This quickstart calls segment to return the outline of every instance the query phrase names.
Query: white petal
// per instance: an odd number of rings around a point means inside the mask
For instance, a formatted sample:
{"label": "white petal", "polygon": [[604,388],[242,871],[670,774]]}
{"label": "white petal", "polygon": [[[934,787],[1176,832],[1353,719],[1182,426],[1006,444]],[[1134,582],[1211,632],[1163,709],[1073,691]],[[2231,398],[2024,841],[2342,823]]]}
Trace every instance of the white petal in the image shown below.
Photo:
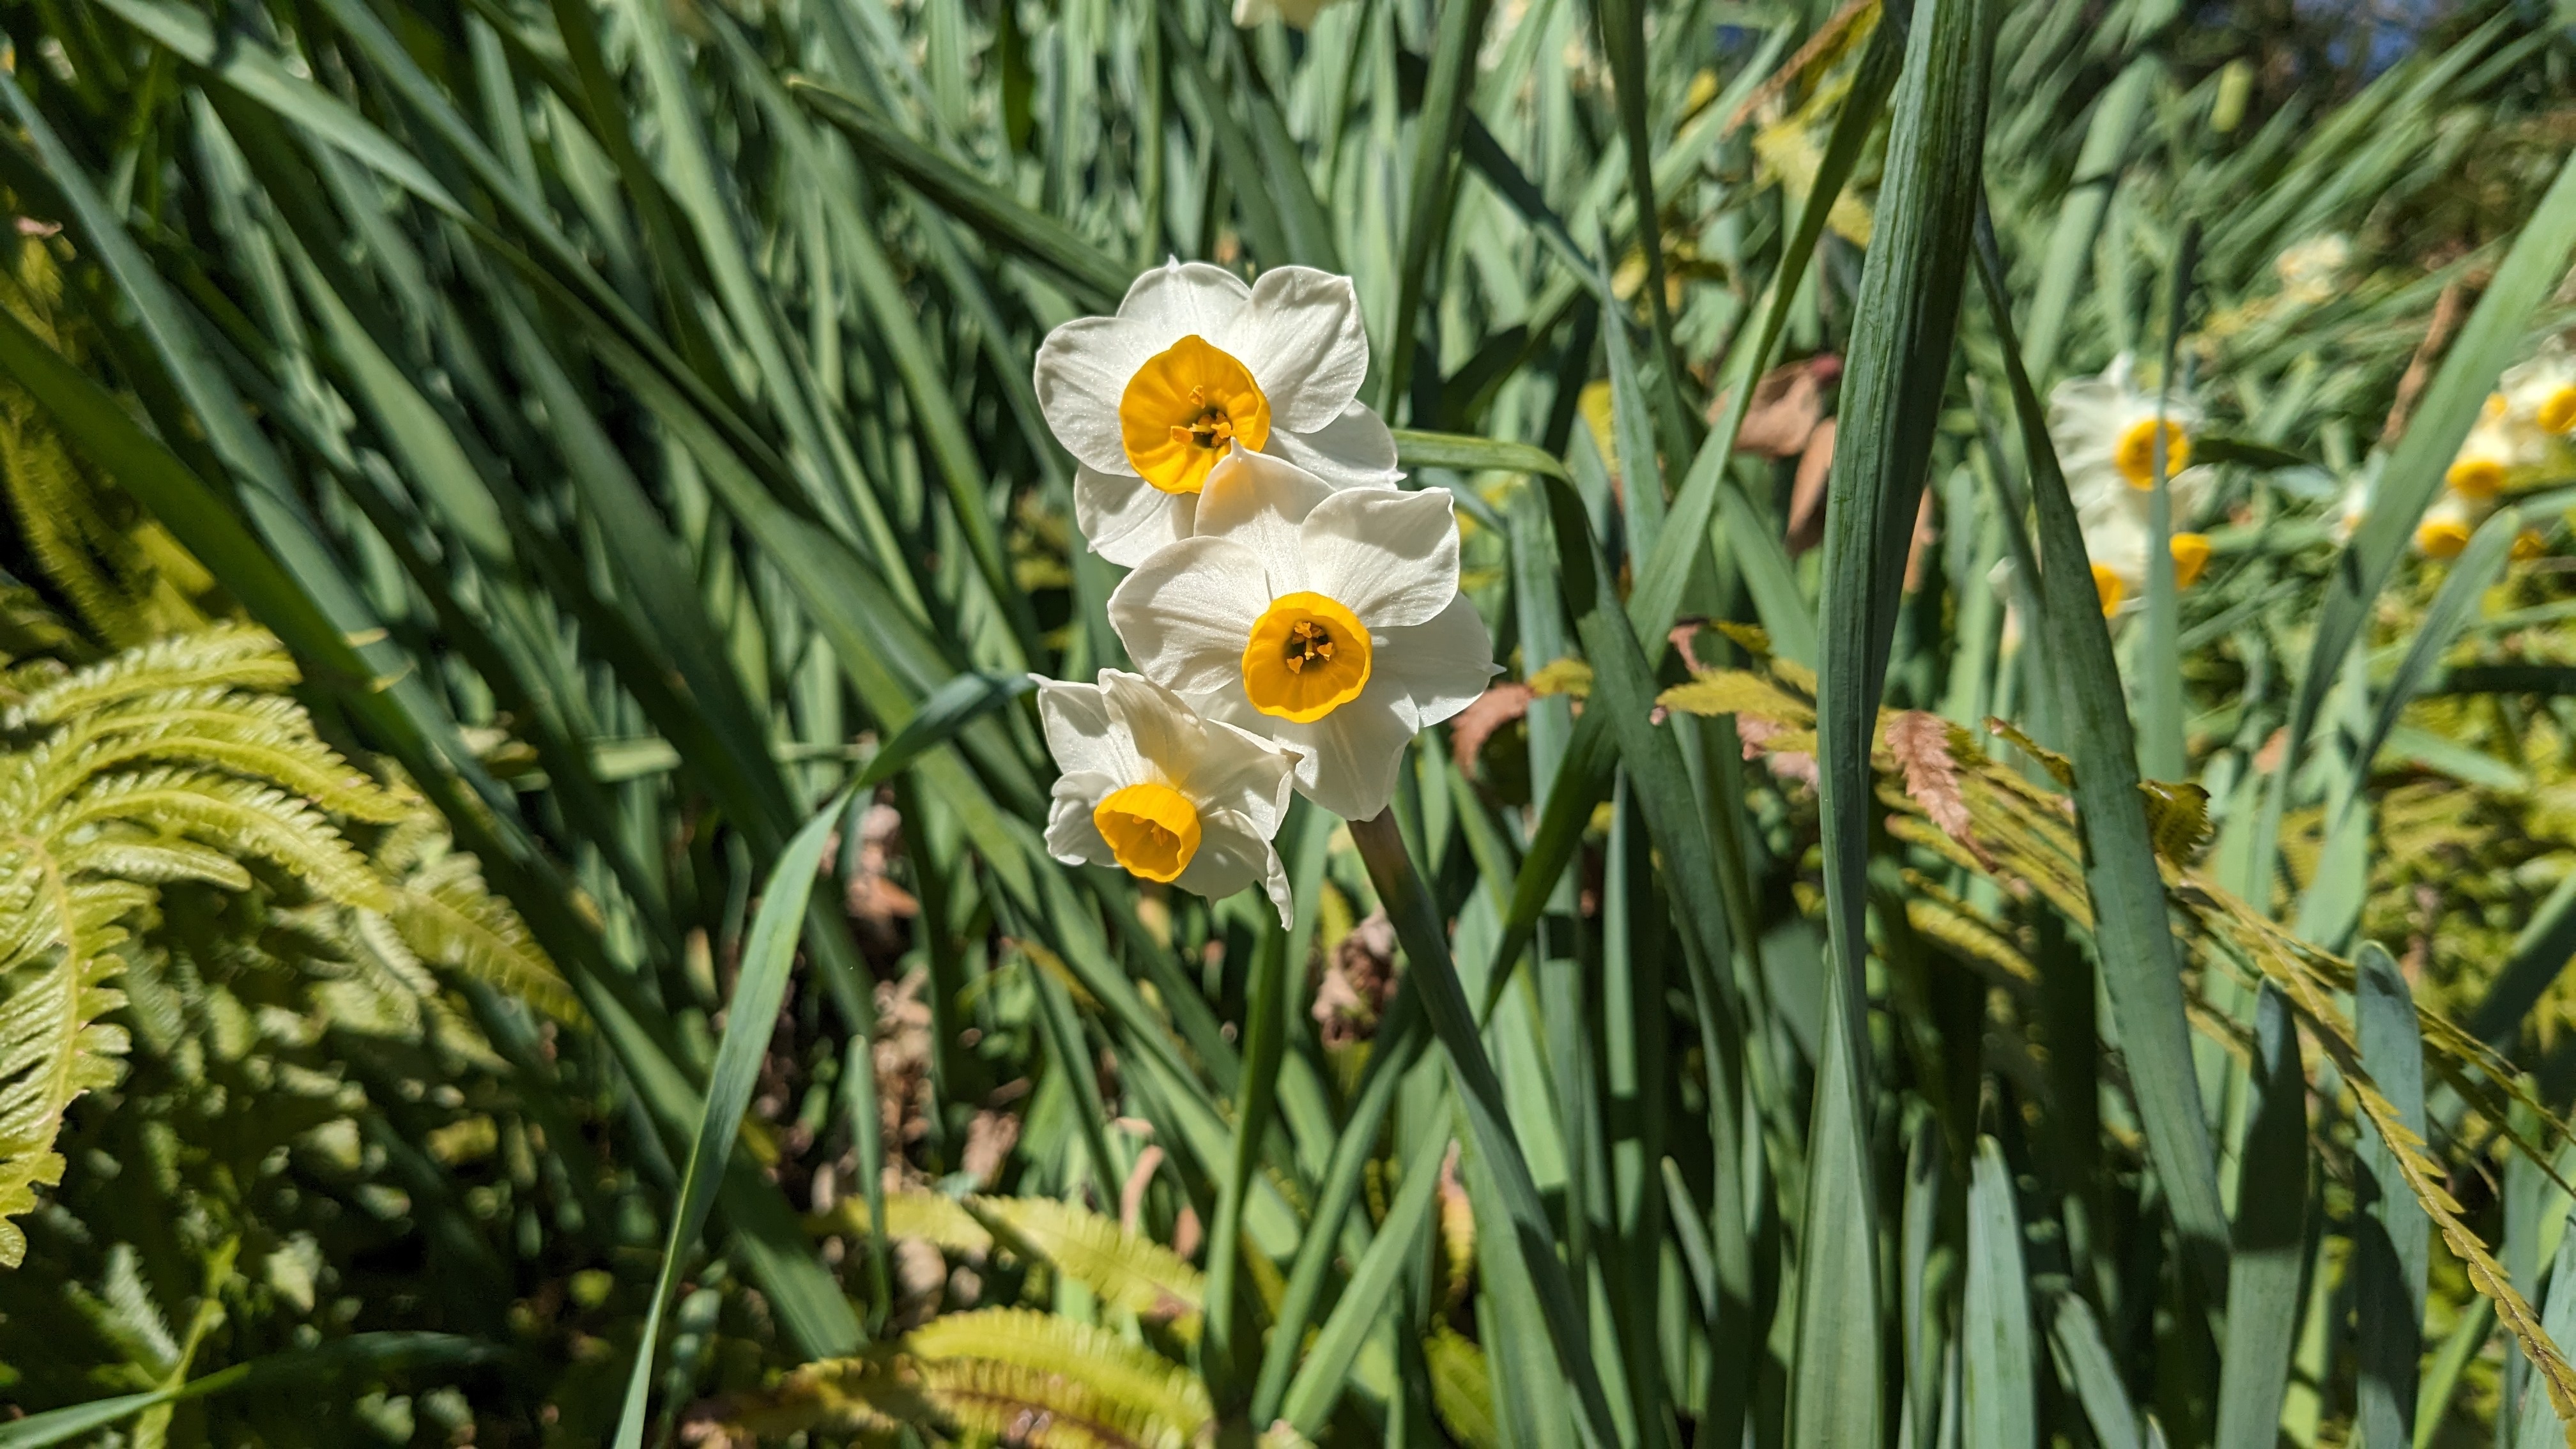
{"label": "white petal", "polygon": [[1315,506],[1300,529],[1309,587],[1341,601],[1373,631],[1422,624],[1437,615],[1458,595],[1459,533],[1454,516],[1454,498],[1443,488],[1412,493],[1369,489],[1338,492]]}
{"label": "white petal", "polygon": [[1297,756],[1261,735],[1218,720],[1202,718],[1202,749],[1181,789],[1204,807],[1224,809],[1243,815],[1265,840],[1276,835],[1292,792]]}
{"label": "white petal", "polygon": [[1069,774],[1056,782],[1044,844],[1051,856],[1063,864],[1115,864],[1115,855],[1098,830],[1091,812],[1099,800],[1118,787],[1118,782],[1105,774]]}
{"label": "white petal", "polygon": [[1274,424],[1300,432],[1312,432],[1332,423],[1355,398],[1369,365],[1369,351],[1355,288],[1349,278],[1304,267],[1284,266],[1263,273],[1251,290],[1249,304],[1236,322],[1235,345],[1228,347],[1251,368],[1269,403]]}
{"label": "white petal", "polygon": [[1310,587],[1302,527],[1308,516],[1334,494],[1323,481],[1277,458],[1236,449],[1215,465],[1198,500],[1192,529],[1197,537],[1226,539],[1251,551],[1261,561],[1272,597]]}
{"label": "white petal", "polygon": [[1152,352],[1164,351],[1181,337],[1194,334],[1232,353],[1240,319],[1253,290],[1235,274],[1212,264],[1171,260],[1159,268],[1148,269],[1134,281],[1118,309],[1119,318],[1145,324],[1157,339]]}
{"label": "white petal", "polygon": [[1297,790],[1322,808],[1351,821],[1372,818],[1386,808],[1397,784],[1404,751],[1417,729],[1415,711],[1401,689],[1373,678],[1361,696],[1309,725],[1277,720],[1273,738],[1304,751],[1298,765]]}
{"label": "white petal", "polygon": [[1202,838],[1198,849],[1174,884],[1212,900],[1222,899],[1258,882],[1268,885],[1274,877],[1279,885],[1270,894],[1281,911],[1283,927],[1289,920],[1284,900],[1285,870],[1269,841],[1255,831],[1250,821],[1234,811],[1216,810],[1201,813]]}
{"label": "white petal", "polygon": [[1044,736],[1060,771],[1065,775],[1102,774],[1126,784],[1142,778],[1135,752],[1124,730],[1113,723],[1100,686],[1040,679],[1038,708]]}
{"label": "white petal", "polygon": [[1373,411],[1355,401],[1319,429],[1297,431],[1274,426],[1262,451],[1300,467],[1336,489],[1395,486],[1400,475],[1395,444],[1390,431]]}
{"label": "white petal", "polygon": [[1178,695],[1142,676],[1106,668],[1099,673],[1099,689],[1114,727],[1126,735],[1139,759],[1151,772],[1141,777],[1179,786],[1188,779],[1205,750],[1204,727],[1199,717]]}
{"label": "white petal", "polygon": [[1094,552],[1114,564],[1131,568],[1158,547],[1191,534],[1197,495],[1167,493],[1132,475],[1100,471],[1085,464],[1078,466],[1074,491],[1075,521]]}
{"label": "white petal", "polygon": [[1381,674],[1410,699],[1419,728],[1443,722],[1472,704],[1495,674],[1490,633],[1475,608],[1462,593],[1437,615],[1421,625],[1384,631],[1376,636],[1370,692],[1376,691]]}
{"label": "white petal", "polygon": [[1125,388],[1141,365],[1168,345],[1151,326],[1125,318],[1085,317],[1054,328],[1039,349],[1032,378],[1041,411],[1060,443],[1081,462],[1108,473],[1133,473],[1121,437],[1118,413]]}
{"label": "white petal", "polygon": [[1227,539],[1198,537],[1176,541],[1146,558],[1121,582],[1108,601],[1108,615],[1141,674],[1172,689],[1187,693],[1211,692],[1240,683],[1241,659],[1252,625],[1272,599],[1260,559],[1250,550]]}

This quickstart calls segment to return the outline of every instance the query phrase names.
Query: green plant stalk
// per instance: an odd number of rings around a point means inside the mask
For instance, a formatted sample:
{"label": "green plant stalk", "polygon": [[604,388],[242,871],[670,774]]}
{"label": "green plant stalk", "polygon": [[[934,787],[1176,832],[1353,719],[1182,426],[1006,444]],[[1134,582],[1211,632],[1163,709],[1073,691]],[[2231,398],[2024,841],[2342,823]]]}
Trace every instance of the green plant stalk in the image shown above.
{"label": "green plant stalk", "polygon": [[1451,1073],[1478,1152],[1494,1175],[1509,1221],[1489,1225],[1487,1231],[1510,1231],[1525,1247],[1530,1274],[1559,1364],[1578,1397],[1576,1421],[1591,1449],[1606,1449],[1616,1441],[1609,1404],[1591,1357],[1587,1331],[1564,1267],[1553,1250],[1554,1233],[1505,1110],[1501,1085],[1483,1049],[1477,1020],[1457,978],[1438,911],[1403,845],[1392,810],[1368,820],[1350,822],[1351,833],[1407,955],[1411,979],[1423,997],[1427,1017],[1450,1062]]}
{"label": "green plant stalk", "polygon": [[1286,1001],[1281,985],[1285,974],[1287,932],[1265,928],[1256,949],[1246,990],[1247,1016],[1243,1031],[1244,1054],[1236,1105],[1234,1154],[1221,1188],[1208,1248],[1201,1372],[1215,1403],[1227,1404],[1248,1365],[1248,1345],[1237,1342],[1234,1299],[1244,1248],[1241,1235],[1245,1199],[1258,1164],[1274,1107],[1284,1044]]}

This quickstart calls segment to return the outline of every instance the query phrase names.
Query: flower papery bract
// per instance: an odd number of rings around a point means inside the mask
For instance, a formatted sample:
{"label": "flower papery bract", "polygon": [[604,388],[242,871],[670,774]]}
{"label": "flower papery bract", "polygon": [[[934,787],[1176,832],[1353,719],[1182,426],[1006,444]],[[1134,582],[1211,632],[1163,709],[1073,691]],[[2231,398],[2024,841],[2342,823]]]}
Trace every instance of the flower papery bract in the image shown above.
{"label": "flower papery bract", "polygon": [[[1212,472],[1195,512],[1196,534],[1152,554],[1122,583],[1110,601],[1110,616],[1140,670],[1215,714],[1298,750],[1297,789],[1344,818],[1368,818],[1384,808],[1392,794],[1405,745],[1419,728],[1447,719],[1476,699],[1494,672],[1489,632],[1458,590],[1458,537],[1452,502],[1446,492],[1334,491],[1320,479],[1274,458],[1238,452]],[[1315,625],[1336,651],[1290,671],[1285,663],[1301,624]],[[1343,649],[1364,639],[1366,670],[1355,669]],[[1307,688],[1304,670],[1323,668],[1321,684]]]}
{"label": "flower papery bract", "polygon": [[1393,488],[1399,473],[1392,436],[1377,415],[1355,399],[1370,358],[1355,291],[1347,278],[1303,267],[1276,267],[1249,285],[1221,267],[1173,261],[1139,276],[1114,316],[1079,318],[1050,332],[1036,359],[1035,385],[1041,409],[1057,439],[1076,457],[1075,519],[1096,553],[1130,567],[1156,548],[1191,534],[1198,488],[1227,451],[1263,451],[1302,466],[1332,488]]}
{"label": "flower papery bract", "polygon": [[1291,909],[1286,871],[1271,842],[1280,828],[1292,787],[1295,757],[1259,735],[1201,716],[1176,694],[1138,675],[1104,669],[1092,686],[1040,679],[1039,714],[1048,745],[1063,773],[1055,785],[1045,841],[1049,853],[1066,864],[1117,865],[1143,878],[1167,882],[1214,900],[1259,883],[1287,925]]}

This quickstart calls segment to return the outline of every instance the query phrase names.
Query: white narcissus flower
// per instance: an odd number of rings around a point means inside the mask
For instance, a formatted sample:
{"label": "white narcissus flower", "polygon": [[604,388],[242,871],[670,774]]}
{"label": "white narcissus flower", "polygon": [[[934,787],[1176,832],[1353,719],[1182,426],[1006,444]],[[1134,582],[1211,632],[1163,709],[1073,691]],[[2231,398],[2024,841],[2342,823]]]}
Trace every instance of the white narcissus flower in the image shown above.
{"label": "white narcissus flower", "polygon": [[[2083,535],[2092,575],[2105,617],[2123,616],[2145,606],[2149,532],[2144,524],[2124,513],[2086,524]],[[2189,590],[2204,573],[2212,552],[2207,536],[2196,532],[2174,532],[2169,539],[2177,590]]]}
{"label": "white narcissus flower", "polygon": [[1171,691],[1135,674],[1103,669],[1092,686],[1040,679],[1039,713],[1048,745],[1063,773],[1054,787],[1045,844],[1052,856],[1065,864],[1114,864],[1144,879],[1173,884],[1214,900],[1259,883],[1287,926],[1292,915],[1287,875],[1272,843],[1289,803],[1294,757],[1253,733],[1200,716]]}
{"label": "white narcissus flower", "polygon": [[2414,550],[2423,557],[2446,561],[2456,557],[2467,545],[2475,529],[2492,510],[2492,501],[2446,490],[2428,509],[2418,524],[2413,539]]}
{"label": "white narcissus flower", "polygon": [[2570,460],[2565,445],[2518,412],[2510,393],[2490,393],[2479,417],[2445,471],[2445,481],[2450,491],[2476,503],[2490,503],[2510,485],[2534,482],[2565,470]]}
{"label": "white narcissus flower", "polygon": [[[2057,385],[2050,394],[2048,427],[2062,466],[2080,506],[2098,496],[2115,481],[2143,494],[2153,489],[2159,399],[2137,389],[2131,379],[2132,359],[2124,352],[2098,377],[2069,379]],[[2169,488],[2178,485],[2189,463],[2192,436],[2202,420],[2197,407],[2178,395],[2161,403]]]}
{"label": "white narcissus flower", "polygon": [[1479,697],[1495,669],[1485,624],[1459,590],[1459,541],[1452,500],[1445,491],[1335,490],[1294,465],[1256,453],[1237,452],[1215,467],[1195,511],[1195,533],[1146,557],[1112,594],[1107,610],[1139,670],[1221,718],[1234,719],[1299,752],[1297,790],[1347,820],[1372,818],[1391,800],[1405,746],[1418,730],[1452,717]]}
{"label": "white narcissus flower", "polygon": [[2533,358],[2505,371],[2499,381],[2499,393],[2506,401],[2507,417],[2530,425],[2547,435],[2564,436],[2576,432],[2576,357],[2554,339]]}
{"label": "white narcissus flower", "polygon": [[1215,465],[1232,450],[1266,453],[1299,465],[1333,488],[1394,488],[1399,475],[1393,437],[1375,413],[1355,400],[1370,361],[1356,293],[1349,279],[1305,267],[1275,267],[1250,286],[1219,266],[1172,261],[1137,278],[1114,316],[1079,318],[1053,329],[1038,352],[1034,381],[1041,410],[1060,443],[1077,458],[1076,521],[1095,552],[1114,563],[1131,567],[1162,545],[1190,536],[1200,493]]}

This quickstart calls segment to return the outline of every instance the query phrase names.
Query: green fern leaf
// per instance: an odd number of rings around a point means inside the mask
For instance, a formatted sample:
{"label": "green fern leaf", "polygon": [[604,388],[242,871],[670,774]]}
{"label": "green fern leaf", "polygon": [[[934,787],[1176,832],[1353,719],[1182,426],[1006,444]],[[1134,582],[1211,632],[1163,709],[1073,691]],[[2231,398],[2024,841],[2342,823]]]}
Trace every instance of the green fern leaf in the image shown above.
{"label": "green fern leaf", "polygon": [[1186,1440],[1214,1416],[1204,1385],[1186,1369],[1103,1328],[1074,1322],[1032,1309],[997,1308],[948,1315],[933,1319],[906,1337],[907,1350],[926,1363],[964,1358],[1006,1364],[1077,1382],[1098,1402],[1129,1411]]}
{"label": "green fern leaf", "polygon": [[1115,1221],[1057,1198],[975,1198],[967,1205],[1007,1246],[1044,1260],[1142,1318],[1165,1321],[1176,1335],[1191,1340],[1199,1330],[1205,1282],[1199,1272],[1168,1248],[1125,1232]]}
{"label": "green fern leaf", "polygon": [[123,994],[105,984],[121,965],[108,951],[58,950],[50,967],[18,987],[0,1007],[0,1266],[15,1267],[24,1260],[27,1240],[11,1219],[36,1207],[35,1188],[59,1183],[65,1162],[53,1149],[66,1108],[83,1092],[113,1085],[129,1041],[125,1029],[99,1020],[124,1002]]}

